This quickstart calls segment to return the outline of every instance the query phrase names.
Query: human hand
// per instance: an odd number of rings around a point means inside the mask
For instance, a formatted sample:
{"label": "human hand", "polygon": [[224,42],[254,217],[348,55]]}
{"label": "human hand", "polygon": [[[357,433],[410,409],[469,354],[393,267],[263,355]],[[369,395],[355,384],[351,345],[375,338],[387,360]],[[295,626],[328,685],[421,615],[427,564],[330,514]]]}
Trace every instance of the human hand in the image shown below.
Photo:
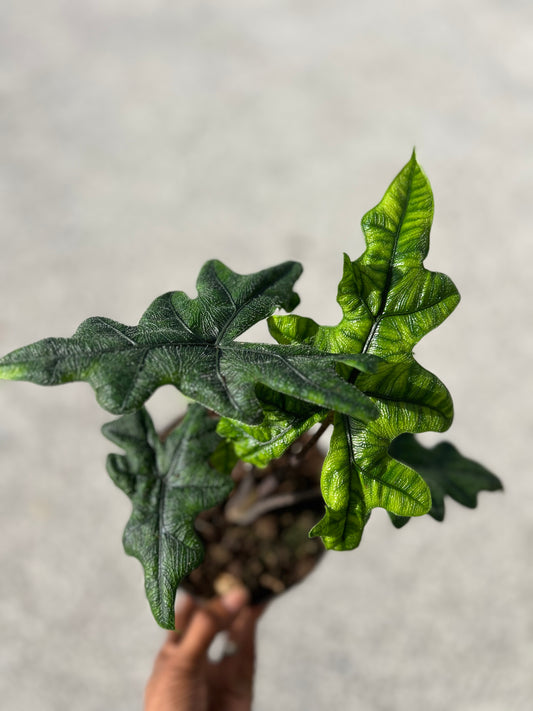
{"label": "human hand", "polygon": [[[153,672],[147,684],[145,696],[145,711],[251,711],[255,650],[255,630],[258,619],[266,606],[248,606],[248,591],[238,588],[201,606],[190,596],[186,595],[179,604],[176,613],[176,630],[170,632],[155,661]],[[229,652],[218,662],[209,661],[208,650],[215,636],[222,631],[227,631]]]}

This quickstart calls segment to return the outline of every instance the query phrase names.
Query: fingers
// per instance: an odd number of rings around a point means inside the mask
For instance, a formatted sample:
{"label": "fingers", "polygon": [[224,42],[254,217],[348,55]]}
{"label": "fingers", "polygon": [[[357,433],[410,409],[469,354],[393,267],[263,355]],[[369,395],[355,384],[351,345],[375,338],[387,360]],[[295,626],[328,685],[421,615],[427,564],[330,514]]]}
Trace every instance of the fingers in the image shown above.
{"label": "fingers", "polygon": [[183,651],[193,662],[198,660],[206,654],[212,641],[218,632],[229,628],[237,616],[247,604],[249,600],[248,592],[244,589],[236,588],[220,598],[214,599],[201,608],[197,609],[190,620],[186,635],[181,639],[181,647]]}
{"label": "fingers", "polygon": [[265,611],[267,604],[244,608],[234,621],[229,631],[229,637],[236,645],[239,651],[244,657],[253,658],[255,646],[256,626],[259,618]]}
{"label": "fingers", "polygon": [[175,630],[170,631],[167,636],[167,642],[170,644],[176,644],[180,643],[183,636],[187,629],[191,619],[194,613],[197,608],[197,604],[194,598],[190,594],[185,593],[179,602],[176,608],[175,621]]}

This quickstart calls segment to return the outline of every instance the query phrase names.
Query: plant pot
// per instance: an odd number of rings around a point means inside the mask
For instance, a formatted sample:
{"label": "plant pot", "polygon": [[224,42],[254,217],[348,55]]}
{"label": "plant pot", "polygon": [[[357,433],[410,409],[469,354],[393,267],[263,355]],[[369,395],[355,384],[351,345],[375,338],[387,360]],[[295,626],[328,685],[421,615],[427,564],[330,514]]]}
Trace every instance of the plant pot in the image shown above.
{"label": "plant pot", "polygon": [[[206,599],[225,592],[238,582],[249,590],[252,604],[264,602],[302,581],[314,568],[326,550],[319,538],[309,538],[308,532],[323,515],[324,506],[319,488],[320,474],[324,456],[314,445],[301,460],[295,453],[304,446],[310,436],[304,436],[287,453],[264,469],[259,469],[240,462],[231,475],[237,484],[228,501],[199,515],[196,521],[196,529],[204,544],[206,552],[204,562],[182,582],[182,587],[195,596]],[[275,508],[261,513],[275,503]],[[255,520],[247,521],[251,514]]]}

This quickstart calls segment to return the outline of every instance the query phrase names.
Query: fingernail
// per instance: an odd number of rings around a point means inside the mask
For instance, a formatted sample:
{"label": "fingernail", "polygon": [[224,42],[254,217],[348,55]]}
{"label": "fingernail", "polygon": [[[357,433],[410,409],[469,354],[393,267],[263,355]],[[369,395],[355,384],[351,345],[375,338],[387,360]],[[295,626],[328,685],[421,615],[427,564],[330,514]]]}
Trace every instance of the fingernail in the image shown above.
{"label": "fingernail", "polygon": [[248,591],[244,588],[236,588],[221,597],[221,603],[227,611],[233,613],[237,612],[245,606],[249,599]]}

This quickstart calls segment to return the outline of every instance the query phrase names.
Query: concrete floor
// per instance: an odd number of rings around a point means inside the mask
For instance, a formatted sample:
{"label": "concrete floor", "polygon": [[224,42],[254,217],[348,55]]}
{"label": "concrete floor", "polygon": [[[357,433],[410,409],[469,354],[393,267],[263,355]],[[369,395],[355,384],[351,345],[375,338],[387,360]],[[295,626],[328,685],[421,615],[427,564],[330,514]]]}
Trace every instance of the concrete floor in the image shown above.
{"label": "concrete floor", "polygon": [[[533,4],[522,1],[431,2],[280,0],[83,0],[6,1],[0,25],[0,210],[2,215],[0,278],[0,350],[4,352],[47,335],[70,335],[86,316],[100,314],[133,324],[154,297],[173,288],[192,292],[197,272],[205,260],[216,256],[243,273],[289,259],[303,261],[300,311],[328,324],[339,319],[334,298],[344,250],[354,258],[364,249],[358,221],[409,157],[414,144],[435,191],[436,212],[429,266],[451,275],[464,297],[458,311],[416,349],[419,361],[442,378],[454,396],[457,417],[449,436],[466,454],[478,458],[504,479],[506,493],[482,495],[475,512],[449,504],[446,523],[418,519],[399,533],[376,511],[357,552],[329,554],[311,581],[278,600],[261,621],[255,711],[345,708],[367,711],[529,711],[533,694],[532,512],[533,480],[529,449],[533,430],[531,357],[533,350],[531,201],[533,192]],[[122,553],[121,533],[131,507],[108,479],[103,466],[108,447],[98,428],[110,416],[99,409],[87,385],[48,389],[21,383],[0,383],[0,706],[7,711],[128,711],[141,708],[143,687],[162,636],[145,603],[140,565]],[[158,423],[164,423],[183,401],[165,388],[151,402]]]}

